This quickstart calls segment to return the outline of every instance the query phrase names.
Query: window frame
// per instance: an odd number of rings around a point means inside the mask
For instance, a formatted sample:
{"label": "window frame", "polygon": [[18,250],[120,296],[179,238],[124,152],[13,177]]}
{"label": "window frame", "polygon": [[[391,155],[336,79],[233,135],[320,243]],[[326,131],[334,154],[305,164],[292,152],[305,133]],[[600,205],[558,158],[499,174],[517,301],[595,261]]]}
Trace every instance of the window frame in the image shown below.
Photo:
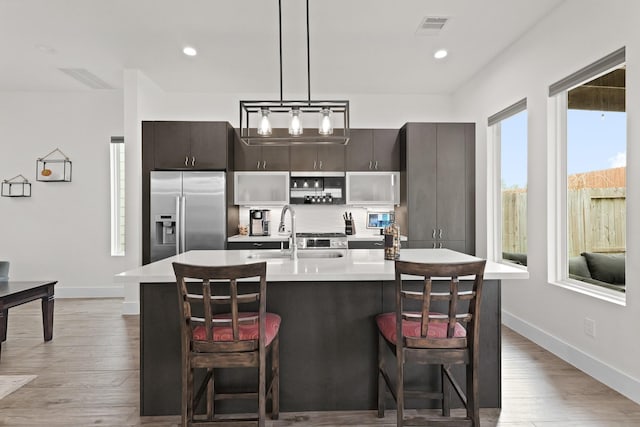
{"label": "window frame", "polygon": [[110,147],[110,218],[111,256],[125,256],[125,217],[124,213],[125,205],[125,191],[124,186],[125,176],[124,169],[125,156],[124,137],[111,137]]}
{"label": "window frame", "polygon": [[[626,293],[589,283],[569,278],[568,267],[568,213],[567,198],[568,188],[567,163],[568,159],[567,146],[567,130],[568,92],[590,80],[609,73],[613,69],[626,63],[624,47],[614,52],[549,86],[548,111],[548,136],[547,140],[548,158],[548,208],[547,212],[548,236],[548,262],[547,279],[549,284],[557,286],[615,304],[626,306]],[[629,241],[628,216],[625,212],[626,230],[626,241]],[[626,145],[628,148],[628,135]]]}
{"label": "window frame", "polygon": [[[489,117],[487,121],[488,129],[489,151],[488,160],[489,180],[488,185],[491,190],[488,203],[489,208],[488,217],[493,219],[490,225],[491,229],[488,234],[490,236],[488,252],[494,261],[525,270],[528,270],[528,256],[527,259],[527,266],[518,264],[509,260],[503,259],[502,236],[503,218],[502,209],[502,140],[501,123],[505,120],[527,110],[527,98],[525,97]],[[529,118],[527,112],[527,163],[528,165],[528,154],[529,140],[528,136],[529,126],[528,122]],[[527,193],[527,212],[528,210],[528,191]],[[528,219],[527,222],[527,235],[529,235],[528,230]],[[527,165],[527,175],[529,169]]]}

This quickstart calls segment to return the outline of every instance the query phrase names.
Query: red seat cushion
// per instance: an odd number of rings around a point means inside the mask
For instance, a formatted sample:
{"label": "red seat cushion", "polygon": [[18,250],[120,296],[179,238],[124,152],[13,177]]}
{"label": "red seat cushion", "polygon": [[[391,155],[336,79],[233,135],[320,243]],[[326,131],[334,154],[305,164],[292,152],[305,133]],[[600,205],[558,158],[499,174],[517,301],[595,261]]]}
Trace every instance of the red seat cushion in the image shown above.
{"label": "red seat cushion", "polygon": [[[379,330],[388,341],[394,343],[396,342],[396,312],[390,312],[377,315],[376,320]],[[420,321],[407,320],[403,320],[402,331],[404,337],[414,337],[419,338],[421,333],[421,325]],[[430,322],[428,330],[427,338],[447,338],[447,323],[434,322]],[[466,337],[466,330],[458,321],[454,329],[454,337]],[[430,315],[441,315],[443,313],[431,312]]]}
{"label": "red seat cushion", "polygon": [[[265,335],[266,341],[265,345],[269,345],[278,333],[281,320],[280,316],[276,314],[267,312],[265,319]],[[239,324],[239,340],[243,341],[248,340],[257,340],[259,337],[258,321],[251,323]],[[233,334],[231,326],[213,326],[213,341],[233,341]],[[197,341],[206,341],[206,333],[205,326],[201,326],[194,327],[193,334],[193,339]],[[246,317],[257,316],[257,312],[243,312],[238,314],[240,318]],[[231,313],[215,315],[214,318],[218,318],[231,319]]]}

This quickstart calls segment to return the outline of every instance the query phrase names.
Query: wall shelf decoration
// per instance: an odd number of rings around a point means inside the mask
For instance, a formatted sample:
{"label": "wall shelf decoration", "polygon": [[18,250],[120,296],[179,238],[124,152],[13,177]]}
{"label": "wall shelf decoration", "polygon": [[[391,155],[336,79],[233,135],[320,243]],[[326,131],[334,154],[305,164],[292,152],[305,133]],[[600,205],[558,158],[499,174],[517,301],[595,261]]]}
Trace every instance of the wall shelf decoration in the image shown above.
{"label": "wall shelf decoration", "polygon": [[19,174],[12,178],[3,180],[1,190],[1,197],[31,197],[31,183],[23,175]]}
{"label": "wall shelf decoration", "polygon": [[71,182],[72,163],[69,159],[60,149],[56,148],[45,156],[37,159],[36,176],[36,181],[53,182]]}

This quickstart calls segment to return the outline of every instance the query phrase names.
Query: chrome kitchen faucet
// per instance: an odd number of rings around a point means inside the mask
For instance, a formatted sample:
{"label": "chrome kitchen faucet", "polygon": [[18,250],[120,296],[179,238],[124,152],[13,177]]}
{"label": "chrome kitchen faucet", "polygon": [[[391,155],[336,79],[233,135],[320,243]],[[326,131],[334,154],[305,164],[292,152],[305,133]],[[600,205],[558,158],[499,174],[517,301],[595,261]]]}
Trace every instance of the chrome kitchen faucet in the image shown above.
{"label": "chrome kitchen faucet", "polygon": [[297,259],[297,245],[295,213],[294,209],[288,204],[283,207],[281,214],[279,228],[279,233],[285,232],[285,223],[284,223],[286,211],[289,210],[291,219],[291,233],[289,239],[289,244],[291,259]]}

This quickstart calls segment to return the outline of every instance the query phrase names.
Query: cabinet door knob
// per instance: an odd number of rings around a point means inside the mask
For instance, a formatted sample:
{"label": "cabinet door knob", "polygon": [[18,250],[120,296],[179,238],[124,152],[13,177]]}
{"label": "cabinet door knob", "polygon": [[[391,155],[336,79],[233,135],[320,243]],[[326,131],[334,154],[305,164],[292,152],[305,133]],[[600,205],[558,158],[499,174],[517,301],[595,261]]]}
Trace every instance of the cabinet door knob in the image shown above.
{"label": "cabinet door knob", "polygon": [[186,168],[188,165],[188,156],[185,157],[185,161],[184,164]]}
{"label": "cabinet door knob", "polygon": [[192,157],[191,166],[193,167],[195,164],[195,157]]}

